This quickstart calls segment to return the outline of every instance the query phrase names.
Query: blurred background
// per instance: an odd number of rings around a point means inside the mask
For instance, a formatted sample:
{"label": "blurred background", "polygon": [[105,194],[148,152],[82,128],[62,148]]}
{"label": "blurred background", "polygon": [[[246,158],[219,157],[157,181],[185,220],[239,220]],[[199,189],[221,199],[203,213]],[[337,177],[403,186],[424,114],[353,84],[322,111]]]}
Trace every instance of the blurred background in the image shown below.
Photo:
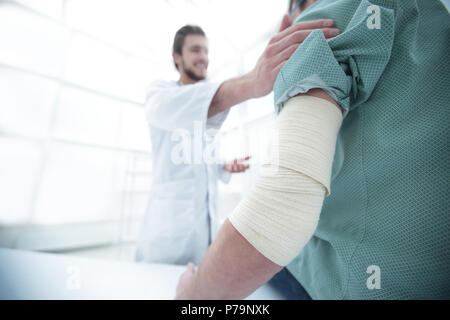
{"label": "blurred background", "polygon": [[[218,82],[240,75],[252,69],[271,36],[275,35],[288,1],[254,0],[183,0],[0,0],[0,247],[67,254],[117,260],[134,260],[136,240],[149,197],[152,177],[150,137],[143,110],[146,86],[153,80],[178,80],[178,74],[173,65],[171,52],[174,33],[187,23],[202,26],[209,40],[209,79]],[[255,163],[267,145],[268,135],[267,127],[273,120],[273,95],[248,101],[232,109],[221,131],[221,154],[228,159],[248,154],[255,156],[250,164]],[[234,175],[229,185],[219,184],[219,210],[221,221],[229,214],[258,175],[256,164],[245,173]]]}

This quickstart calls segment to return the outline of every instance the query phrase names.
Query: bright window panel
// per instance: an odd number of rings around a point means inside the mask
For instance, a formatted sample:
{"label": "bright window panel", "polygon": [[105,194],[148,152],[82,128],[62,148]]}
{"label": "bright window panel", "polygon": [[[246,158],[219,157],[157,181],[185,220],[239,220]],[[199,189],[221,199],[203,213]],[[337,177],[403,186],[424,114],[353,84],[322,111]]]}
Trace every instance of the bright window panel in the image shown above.
{"label": "bright window panel", "polygon": [[121,117],[121,123],[119,141],[119,146],[123,148],[136,150],[140,150],[150,152],[151,148],[150,133],[148,125],[146,119],[143,107],[139,107],[125,104],[123,106]]}
{"label": "bright window panel", "polygon": [[63,1],[61,0],[15,0],[15,1],[41,13],[56,19],[60,19],[62,18],[63,8]]}
{"label": "bright window panel", "polygon": [[244,102],[246,103],[237,106],[233,106],[230,110],[227,117],[222,126],[221,129],[222,132],[227,132],[230,130],[234,130],[238,127],[242,125],[244,123],[244,119],[242,117],[241,119],[242,113],[243,112],[239,110],[240,108],[245,107],[245,105],[249,102]]}
{"label": "bright window panel", "polygon": [[273,93],[270,94],[262,98],[258,99],[250,100],[247,105],[247,110],[246,117],[243,122],[245,123],[252,121],[256,119],[270,115],[274,115],[274,110]]}
{"label": "bright window panel", "polygon": [[129,152],[123,153],[115,159],[115,175],[113,187],[113,191],[116,196],[114,200],[119,211],[115,211],[117,216],[111,217],[117,219],[130,219],[130,217],[137,219],[141,218],[145,211],[147,203],[151,191],[152,173],[152,160],[150,155]]}
{"label": "bright window panel", "polygon": [[150,81],[162,76],[162,72],[160,67],[160,63],[156,61],[152,61],[127,55],[122,52],[80,34],[75,34],[70,48],[70,52],[66,72],[66,79],[70,81],[86,87],[141,103],[145,102],[145,91]]}
{"label": "bright window panel", "polygon": [[[98,0],[94,1],[90,0],[67,1],[66,21],[73,27],[93,35],[107,42],[131,52],[140,56],[149,56],[153,51],[153,47],[158,47],[162,44],[155,41],[155,34],[160,33],[162,37],[166,37],[167,33],[160,30],[167,30],[167,26],[174,20],[170,17],[173,13],[173,8],[170,8],[165,1],[161,0],[157,1],[137,0]],[[146,40],[151,40],[153,44],[150,48]]]}
{"label": "bright window panel", "polygon": [[74,141],[107,146],[116,146],[119,127],[119,121],[121,106],[120,102],[93,94],[83,92],[75,89],[65,88],[60,97],[54,132],[55,137]]}
{"label": "bright window panel", "polygon": [[48,129],[52,111],[55,105],[55,101],[57,93],[59,87],[56,82],[47,80],[40,77],[29,75],[6,68],[0,67],[0,128],[7,132],[13,132],[18,134],[36,136],[42,136],[46,134]]}
{"label": "bright window panel", "polygon": [[125,78],[124,68],[125,56],[121,53],[108,47],[96,41],[76,33],[70,47],[70,52],[66,72],[66,79],[86,87],[91,88],[119,96],[123,96],[124,91],[124,85],[128,79]]}
{"label": "bright window panel", "polygon": [[131,195],[125,203],[125,217],[130,220],[142,220],[145,216],[148,205],[149,198],[150,192],[146,193],[136,193]]}
{"label": "bright window panel", "polygon": [[68,43],[70,38],[70,34],[68,30],[57,23],[29,12],[17,6],[10,4],[0,3],[0,62],[17,66],[53,76],[60,77],[63,71]]}
{"label": "bright window panel", "polygon": [[33,218],[33,224],[58,224],[107,220],[119,215],[121,197],[122,193],[117,191],[116,186],[121,183],[115,173],[115,165],[120,153],[100,150],[96,149],[56,143],[52,143],[48,159],[40,186],[36,212]]}
{"label": "bright window panel", "polygon": [[162,79],[166,76],[161,68],[161,63],[157,61],[151,61],[129,56],[123,60],[123,80],[121,91],[124,96],[132,100],[144,104],[146,97],[146,90],[151,81],[158,79]]}
{"label": "bright window panel", "polygon": [[43,155],[42,150],[38,144],[24,140],[12,139],[0,136],[0,212],[0,225],[19,224],[23,224],[28,222],[29,215],[32,213],[33,207],[34,192]]}

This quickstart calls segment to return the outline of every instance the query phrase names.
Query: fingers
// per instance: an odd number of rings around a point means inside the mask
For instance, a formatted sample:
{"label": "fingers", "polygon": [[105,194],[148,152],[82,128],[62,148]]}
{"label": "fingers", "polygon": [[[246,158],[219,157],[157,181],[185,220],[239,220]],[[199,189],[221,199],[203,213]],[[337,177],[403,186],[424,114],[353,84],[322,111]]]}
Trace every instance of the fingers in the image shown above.
{"label": "fingers", "polygon": [[274,68],[274,73],[277,74],[281,71],[281,69],[287,61],[288,60],[284,60],[283,62],[278,65],[278,66]]}
{"label": "fingers", "polygon": [[278,32],[280,32],[286,29],[291,26],[292,20],[291,22],[290,15],[287,13],[283,16],[281,24],[279,28]]}
{"label": "fingers", "polygon": [[271,60],[271,66],[277,66],[292,54],[295,50],[309,35],[314,29],[321,28],[321,29],[326,39],[336,36],[340,33],[340,30],[332,27],[334,24],[333,20],[327,19],[323,19],[321,20],[307,21],[298,23],[284,30],[271,39],[265,53],[266,57]]}
{"label": "fingers", "polygon": [[340,34],[342,32],[339,29],[335,28],[325,28],[321,29],[324,34],[325,38],[331,38],[336,36]]}
{"label": "fingers", "polygon": [[243,172],[249,168],[249,165],[245,165],[239,164],[237,165],[233,165],[232,168],[232,172],[235,173]]}
{"label": "fingers", "polygon": [[315,29],[322,28],[333,27],[334,25],[334,20],[330,19],[318,19],[320,20],[315,20],[309,21],[299,22],[295,24],[296,28],[301,29]]}
{"label": "fingers", "polygon": [[[274,48],[271,54],[275,56],[271,64],[273,66],[276,68],[279,64],[290,58],[290,57],[295,51],[298,47],[309,35],[313,30],[302,30],[292,34],[284,39],[280,41],[278,46]],[[340,30],[335,28],[325,28],[320,30],[322,30],[326,39],[328,39],[340,34]]]}
{"label": "fingers", "polygon": [[230,162],[226,164],[226,170],[232,173],[237,173],[242,172],[246,170],[250,167],[248,164],[243,164],[242,162],[246,161],[252,158],[251,156],[246,156],[246,157],[238,159],[237,158]]}
{"label": "fingers", "polygon": [[252,158],[250,157],[252,156],[246,156],[246,157],[238,159],[236,159],[235,158],[234,163],[246,161]]}
{"label": "fingers", "polygon": [[249,167],[249,165],[242,164],[236,163],[238,164],[233,164],[231,170],[235,173],[242,172],[248,169]]}
{"label": "fingers", "polygon": [[190,261],[187,265],[187,269],[186,271],[190,273],[195,273],[195,265],[191,262]]}
{"label": "fingers", "polygon": [[275,74],[278,74],[279,73],[281,69],[287,61],[287,59],[283,61],[280,64],[274,68],[274,70],[273,70]]}
{"label": "fingers", "polygon": [[280,62],[281,61],[287,61],[289,58],[295,51],[298,47],[300,45],[296,43],[292,45],[291,45],[280,52],[277,57],[277,59],[275,62],[277,66]]}
{"label": "fingers", "polygon": [[310,21],[300,22],[293,25],[280,32],[271,39],[270,43],[275,43],[279,41],[288,35],[297,31],[304,30],[310,30],[322,28],[328,28],[333,27],[334,23],[335,22],[331,19],[319,19],[321,20],[316,20]]}
{"label": "fingers", "polygon": [[[274,47],[272,54],[277,54],[281,52],[294,45],[297,47],[306,39],[313,30],[314,29],[308,29],[304,30],[299,30],[294,32],[290,34],[273,45]],[[322,31],[327,39],[338,35],[340,32],[340,30],[336,28],[321,28]]]}

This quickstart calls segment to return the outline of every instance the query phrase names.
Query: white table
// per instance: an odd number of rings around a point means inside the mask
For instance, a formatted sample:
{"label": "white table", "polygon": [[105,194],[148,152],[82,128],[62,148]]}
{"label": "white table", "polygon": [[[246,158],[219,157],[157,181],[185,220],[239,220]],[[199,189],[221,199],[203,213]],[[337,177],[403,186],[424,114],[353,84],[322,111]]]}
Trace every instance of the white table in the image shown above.
{"label": "white table", "polygon": [[[174,265],[107,261],[76,257],[65,255],[4,249],[0,249],[0,299],[173,299],[178,280],[185,267]],[[246,299],[254,299],[274,300],[281,299],[278,293],[265,284]]]}

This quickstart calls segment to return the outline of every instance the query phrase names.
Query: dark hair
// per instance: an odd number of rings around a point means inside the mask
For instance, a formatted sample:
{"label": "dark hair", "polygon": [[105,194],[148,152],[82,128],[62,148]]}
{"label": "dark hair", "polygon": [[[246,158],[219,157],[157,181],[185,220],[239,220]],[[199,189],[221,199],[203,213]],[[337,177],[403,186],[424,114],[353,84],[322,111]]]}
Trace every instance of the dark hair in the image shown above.
{"label": "dark hair", "polygon": [[[185,25],[177,31],[174,38],[173,47],[173,53],[176,53],[180,55],[182,54],[182,49],[186,35],[195,34],[201,35],[206,37],[205,33],[204,32],[200,27],[192,25]],[[178,71],[178,65],[174,62],[175,66]]]}

